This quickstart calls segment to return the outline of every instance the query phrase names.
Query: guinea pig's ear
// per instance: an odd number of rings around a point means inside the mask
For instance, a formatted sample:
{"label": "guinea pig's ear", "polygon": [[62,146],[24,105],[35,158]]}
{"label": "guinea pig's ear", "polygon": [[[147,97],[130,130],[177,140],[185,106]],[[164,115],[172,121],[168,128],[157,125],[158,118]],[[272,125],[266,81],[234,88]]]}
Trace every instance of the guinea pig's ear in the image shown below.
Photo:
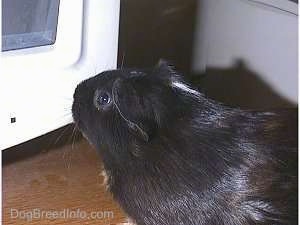
{"label": "guinea pig's ear", "polygon": [[130,130],[134,135],[143,140],[147,142],[150,140],[151,129],[154,127],[149,124],[151,124],[149,112],[147,112],[147,108],[141,104],[141,97],[137,93],[132,84],[126,80],[119,78],[114,82],[112,89],[113,102],[118,111],[120,115],[127,123]]}
{"label": "guinea pig's ear", "polygon": [[176,73],[175,68],[171,63],[164,59],[160,59],[156,65],[155,68],[159,71],[163,73],[166,73],[164,74],[170,76],[175,75],[176,77],[177,71]]}
{"label": "guinea pig's ear", "polygon": [[165,84],[170,85],[174,82],[179,81],[182,79],[181,75],[176,71],[174,66],[166,60],[164,59],[160,59],[156,66],[154,67],[155,69],[154,74],[161,80],[165,83]]}

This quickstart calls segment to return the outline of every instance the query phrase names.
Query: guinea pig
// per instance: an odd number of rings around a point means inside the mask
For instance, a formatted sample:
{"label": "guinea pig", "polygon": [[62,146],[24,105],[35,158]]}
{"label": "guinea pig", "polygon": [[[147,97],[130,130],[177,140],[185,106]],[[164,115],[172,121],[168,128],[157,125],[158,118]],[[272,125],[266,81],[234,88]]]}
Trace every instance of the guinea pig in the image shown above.
{"label": "guinea pig", "polygon": [[74,121],[83,134],[102,156],[104,167],[108,177],[108,189],[131,219],[138,225],[293,225],[297,224],[298,210],[298,116],[297,109],[288,109],[264,111],[244,110],[227,106],[207,98],[181,76],[174,68],[164,61],[160,61],[155,67],[147,69],[122,69],[106,71],[80,83],[75,90],[72,110]]}

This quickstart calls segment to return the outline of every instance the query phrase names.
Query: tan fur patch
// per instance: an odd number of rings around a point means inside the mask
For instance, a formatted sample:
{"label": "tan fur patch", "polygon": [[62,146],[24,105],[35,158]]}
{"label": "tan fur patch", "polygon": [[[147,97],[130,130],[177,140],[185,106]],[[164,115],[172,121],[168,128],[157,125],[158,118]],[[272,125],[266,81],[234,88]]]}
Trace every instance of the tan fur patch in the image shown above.
{"label": "tan fur patch", "polygon": [[103,178],[103,181],[101,185],[106,187],[105,188],[107,191],[109,188],[109,175],[107,171],[103,168],[103,169],[100,174]]}
{"label": "tan fur patch", "polygon": [[128,219],[127,217],[126,222],[116,224],[119,225],[138,225],[134,222],[132,222],[134,221],[129,218]]}
{"label": "tan fur patch", "polygon": [[[104,186],[105,186],[106,190],[109,190],[109,176],[110,176],[108,171],[106,171],[103,167],[102,170],[100,174],[103,178],[103,181],[101,185]],[[129,218],[127,218],[125,222],[119,223],[116,225],[138,225]]]}

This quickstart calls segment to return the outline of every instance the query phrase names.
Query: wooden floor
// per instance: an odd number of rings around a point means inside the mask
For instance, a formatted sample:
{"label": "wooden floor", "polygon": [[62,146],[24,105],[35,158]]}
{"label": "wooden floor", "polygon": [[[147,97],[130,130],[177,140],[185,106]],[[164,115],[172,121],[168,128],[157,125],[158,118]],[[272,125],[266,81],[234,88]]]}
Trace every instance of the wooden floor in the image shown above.
{"label": "wooden floor", "polygon": [[[47,225],[56,224],[93,224],[102,225],[117,224],[125,221],[125,216],[111,196],[105,189],[101,174],[102,168],[101,159],[94,149],[84,139],[78,138],[72,145],[70,137],[70,132],[65,131],[73,128],[67,127],[43,137],[4,151],[3,154],[3,221],[5,225],[12,224],[22,225],[27,224]],[[60,137],[62,132],[67,133]]]}

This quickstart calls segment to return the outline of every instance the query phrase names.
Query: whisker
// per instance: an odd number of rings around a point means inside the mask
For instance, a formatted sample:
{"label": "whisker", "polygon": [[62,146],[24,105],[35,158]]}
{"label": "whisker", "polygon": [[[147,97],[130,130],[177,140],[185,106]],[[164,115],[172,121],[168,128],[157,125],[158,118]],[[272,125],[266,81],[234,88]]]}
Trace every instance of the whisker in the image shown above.
{"label": "whisker", "polygon": [[64,151],[63,156],[63,157],[65,164],[66,168],[69,169],[71,168],[72,156],[73,150],[76,149],[75,146],[76,137],[79,130],[78,129],[77,125],[75,123],[72,130],[72,132],[69,138],[69,142],[71,142],[71,149],[69,146],[68,150]]}
{"label": "whisker", "polygon": [[71,147],[72,145],[72,151],[74,148],[75,139],[76,129],[77,131],[76,125],[74,125],[71,138],[72,143]]}
{"label": "whisker", "polygon": [[[50,139],[52,139],[49,144],[48,143],[47,149],[51,148],[55,145],[56,145],[63,135],[67,131],[69,130],[70,126],[67,125],[64,129],[63,127],[63,130],[61,132],[60,131],[58,135],[54,135],[56,136]],[[54,139],[55,137],[55,141],[53,141]]]}
{"label": "whisker", "polygon": [[60,100],[61,99],[69,101],[74,99],[71,97],[64,96],[60,96]]}
{"label": "whisker", "polygon": [[[68,161],[67,157],[68,158],[67,156],[70,152],[72,149],[73,148],[67,147],[63,152],[62,157],[65,165],[68,170],[69,168],[68,164],[69,165]],[[73,130],[72,131],[67,141],[69,144],[72,140],[72,137],[74,129],[75,124],[72,128],[72,126],[69,127]]]}
{"label": "whisker", "polygon": [[63,114],[59,117],[63,118],[68,117],[66,116],[71,117],[72,117],[72,114],[70,113],[67,113]]}
{"label": "whisker", "polygon": [[121,67],[119,68],[123,69],[124,64],[125,60],[125,52],[124,50],[122,57]]}
{"label": "whisker", "polygon": [[72,154],[70,153],[68,158],[70,159],[67,159],[66,164],[67,162],[67,169],[69,170],[71,168]]}
{"label": "whisker", "polygon": [[[71,111],[71,105],[67,106],[69,107],[63,107],[63,110],[67,110]],[[73,101],[73,100],[72,99],[72,101]]]}
{"label": "whisker", "polygon": [[68,130],[69,126],[65,127],[58,137],[56,139],[54,143],[54,145],[57,144],[57,143],[61,138],[66,131]]}
{"label": "whisker", "polygon": [[[72,145],[72,149],[77,149],[76,148],[75,143],[77,135],[79,132],[77,125],[75,123],[74,129],[74,133]],[[70,168],[71,167],[72,155],[73,154],[70,154],[68,166],[67,164],[67,168]],[[75,148],[74,147],[75,145]]]}

